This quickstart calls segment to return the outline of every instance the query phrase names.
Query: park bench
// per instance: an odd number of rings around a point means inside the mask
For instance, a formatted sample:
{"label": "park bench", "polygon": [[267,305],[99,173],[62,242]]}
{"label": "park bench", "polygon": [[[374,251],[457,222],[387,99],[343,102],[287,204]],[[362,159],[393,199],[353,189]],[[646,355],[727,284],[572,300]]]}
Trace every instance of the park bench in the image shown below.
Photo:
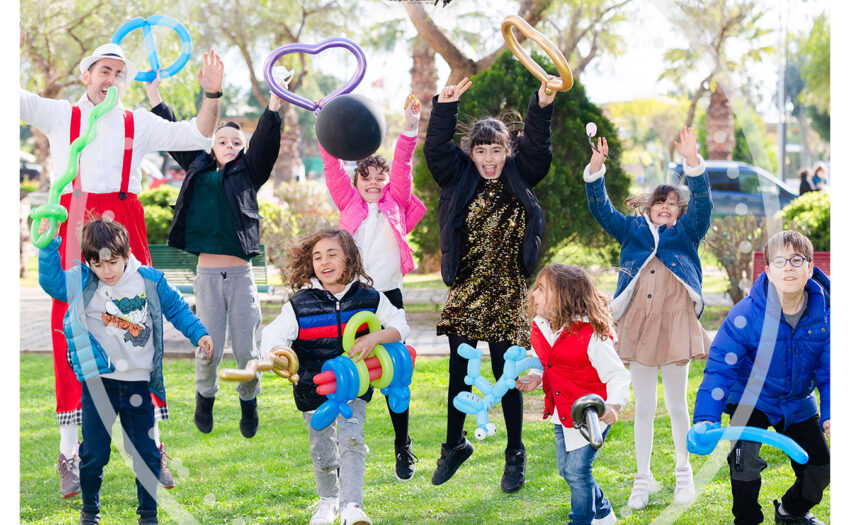
{"label": "park bench", "polygon": [[[163,272],[168,282],[174,286],[183,293],[194,293],[193,287],[196,271],[198,256],[164,244],[150,244],[149,250],[153,267]],[[267,270],[267,257],[265,245],[261,244],[260,249],[261,253],[251,259],[251,263],[255,282],[260,293],[274,293],[274,286],[269,284]]]}
{"label": "park bench", "polygon": [[[830,252],[817,252],[813,252],[813,260],[814,266],[818,267],[828,277],[830,277]],[[753,258],[753,280],[757,279],[758,277],[765,269],[764,256],[763,252],[759,251],[754,253]]]}

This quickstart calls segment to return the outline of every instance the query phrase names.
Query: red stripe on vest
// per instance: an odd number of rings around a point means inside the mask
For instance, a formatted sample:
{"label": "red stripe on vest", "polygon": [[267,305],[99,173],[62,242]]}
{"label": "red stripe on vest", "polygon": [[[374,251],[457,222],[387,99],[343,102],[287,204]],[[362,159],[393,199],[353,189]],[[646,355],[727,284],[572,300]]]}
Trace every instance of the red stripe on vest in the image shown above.
{"label": "red stripe on vest", "polygon": [[[134,138],[134,119],[131,111],[125,109],[124,114],[124,151],[122,165],[122,175],[120,189],[120,198],[125,199],[128,191]],[[72,110],[70,130],[70,142],[71,144],[80,136],[81,122],[81,109],[77,106],[73,106]],[[72,187],[76,190],[81,188],[81,178],[79,174],[79,164],[78,166],[77,175],[74,180]]]}

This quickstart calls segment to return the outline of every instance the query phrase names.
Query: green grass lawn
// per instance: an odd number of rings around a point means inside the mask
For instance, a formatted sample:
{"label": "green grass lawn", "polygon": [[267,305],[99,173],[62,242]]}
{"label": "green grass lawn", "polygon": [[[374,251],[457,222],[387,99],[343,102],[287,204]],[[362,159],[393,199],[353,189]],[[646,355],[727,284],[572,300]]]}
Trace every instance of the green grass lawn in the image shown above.
{"label": "green grass lawn", "polygon": [[[293,402],[289,384],[274,375],[265,375],[260,400],[260,429],[252,440],[243,439],[238,430],[239,406],[233,384],[223,383],[215,408],[215,428],[209,436],[197,432],[192,422],[194,399],[192,360],[165,360],[171,419],[160,426],[178,486],[170,491],[160,490],[160,523],[187,523],[190,515],[199,523],[219,524],[308,523],[311,514],[306,508],[316,500],[305,425]],[[527,483],[519,493],[507,495],[498,488],[504,462],[505,431],[500,409],[490,413],[498,433],[481,442],[475,441],[476,451],[448,483],[436,488],[429,483],[444,436],[448,358],[420,358],[412,385],[411,430],[414,451],[419,457],[418,469],[411,483],[399,483],[394,476],[393,434],[384,399],[377,393],[367,412],[366,436],[370,451],[367,460],[364,508],[375,523],[493,524],[500,523],[545,524],[567,522],[569,510],[569,486],[557,475],[551,424],[539,420],[542,409],[542,391],[525,396],[526,421],[523,434],[528,456]],[[641,511],[631,512],[625,507],[634,475],[632,405],[626,406],[594,465],[594,474],[624,525],[655,523],[700,524],[733,522],[724,443],[710,457],[691,456],[699,487],[701,478],[707,478],[695,504],[687,508],[671,507],[674,480],[673,446],[660,387],[652,469],[662,488]],[[64,501],[59,495],[56,468],[58,437],[55,418],[51,356],[42,354],[21,355],[20,394],[20,510],[22,523],[76,523],[81,505],[79,496]],[[135,523],[136,496],[133,475],[116,448],[105,471],[102,496],[103,525]],[[771,523],[773,498],[779,498],[794,478],[788,459],[777,449],[766,446],[761,451],[769,466],[764,472],[760,501]],[[702,362],[692,364],[689,397],[691,407],[702,373]],[[827,523],[830,515],[829,488],[822,503],[812,512]],[[465,429],[474,430],[474,418],[469,417]],[[221,366],[236,366],[231,359]],[[701,470],[706,464],[721,467]]]}

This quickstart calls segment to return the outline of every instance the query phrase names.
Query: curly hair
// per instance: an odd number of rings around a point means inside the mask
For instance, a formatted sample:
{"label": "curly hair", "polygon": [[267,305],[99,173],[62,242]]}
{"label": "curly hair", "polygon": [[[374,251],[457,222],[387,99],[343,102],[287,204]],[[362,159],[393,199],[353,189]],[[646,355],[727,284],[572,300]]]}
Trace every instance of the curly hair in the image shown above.
{"label": "curly hair", "polygon": [[545,305],[545,317],[549,322],[553,329],[570,326],[570,333],[574,333],[573,322],[586,316],[595,334],[604,340],[612,334],[613,319],[610,313],[606,296],[597,289],[587,271],[579,267],[555,263],[545,267],[537,274],[534,285],[528,293],[527,315],[532,320],[538,310],[531,292],[546,284],[549,290],[549,304]]}
{"label": "curly hair", "polygon": [[666,201],[670,193],[675,193],[678,200],[679,218],[687,212],[688,198],[678,187],[671,185],[663,184],[656,187],[653,191],[629,197],[625,201],[626,206],[642,214],[647,212],[651,206],[657,203],[662,203]]}
{"label": "curly hair", "polygon": [[457,127],[462,136],[460,147],[465,151],[469,152],[476,146],[480,145],[499,144],[512,150],[516,149],[517,142],[522,135],[523,125],[522,117],[517,110],[504,110],[495,117],[490,117],[478,120],[471,124],[467,123],[459,123]]}
{"label": "curly hair", "polygon": [[356,188],[358,176],[365,178],[368,174],[368,167],[375,167],[380,172],[390,172],[390,167],[385,158],[381,155],[373,155],[357,161],[352,180],[352,185]]}
{"label": "curly hair", "polygon": [[373,281],[365,272],[359,252],[352,235],[347,231],[335,228],[327,228],[313,234],[304,235],[286,247],[289,257],[287,264],[287,270],[289,283],[292,290],[296,291],[310,283],[312,278],[317,277],[313,264],[313,249],[318,242],[324,239],[335,239],[339,244],[345,258],[345,269],[338,284],[346,284],[358,279],[369,287],[373,286]]}

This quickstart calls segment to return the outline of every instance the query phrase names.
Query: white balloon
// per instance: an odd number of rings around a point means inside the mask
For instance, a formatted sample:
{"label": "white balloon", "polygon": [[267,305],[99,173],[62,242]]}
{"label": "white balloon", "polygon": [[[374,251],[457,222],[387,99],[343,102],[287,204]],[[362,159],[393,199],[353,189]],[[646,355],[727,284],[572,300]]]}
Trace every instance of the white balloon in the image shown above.
{"label": "white balloon", "polygon": [[593,137],[596,135],[597,131],[597,127],[595,123],[594,122],[590,122],[586,124],[586,133],[589,137]]}

